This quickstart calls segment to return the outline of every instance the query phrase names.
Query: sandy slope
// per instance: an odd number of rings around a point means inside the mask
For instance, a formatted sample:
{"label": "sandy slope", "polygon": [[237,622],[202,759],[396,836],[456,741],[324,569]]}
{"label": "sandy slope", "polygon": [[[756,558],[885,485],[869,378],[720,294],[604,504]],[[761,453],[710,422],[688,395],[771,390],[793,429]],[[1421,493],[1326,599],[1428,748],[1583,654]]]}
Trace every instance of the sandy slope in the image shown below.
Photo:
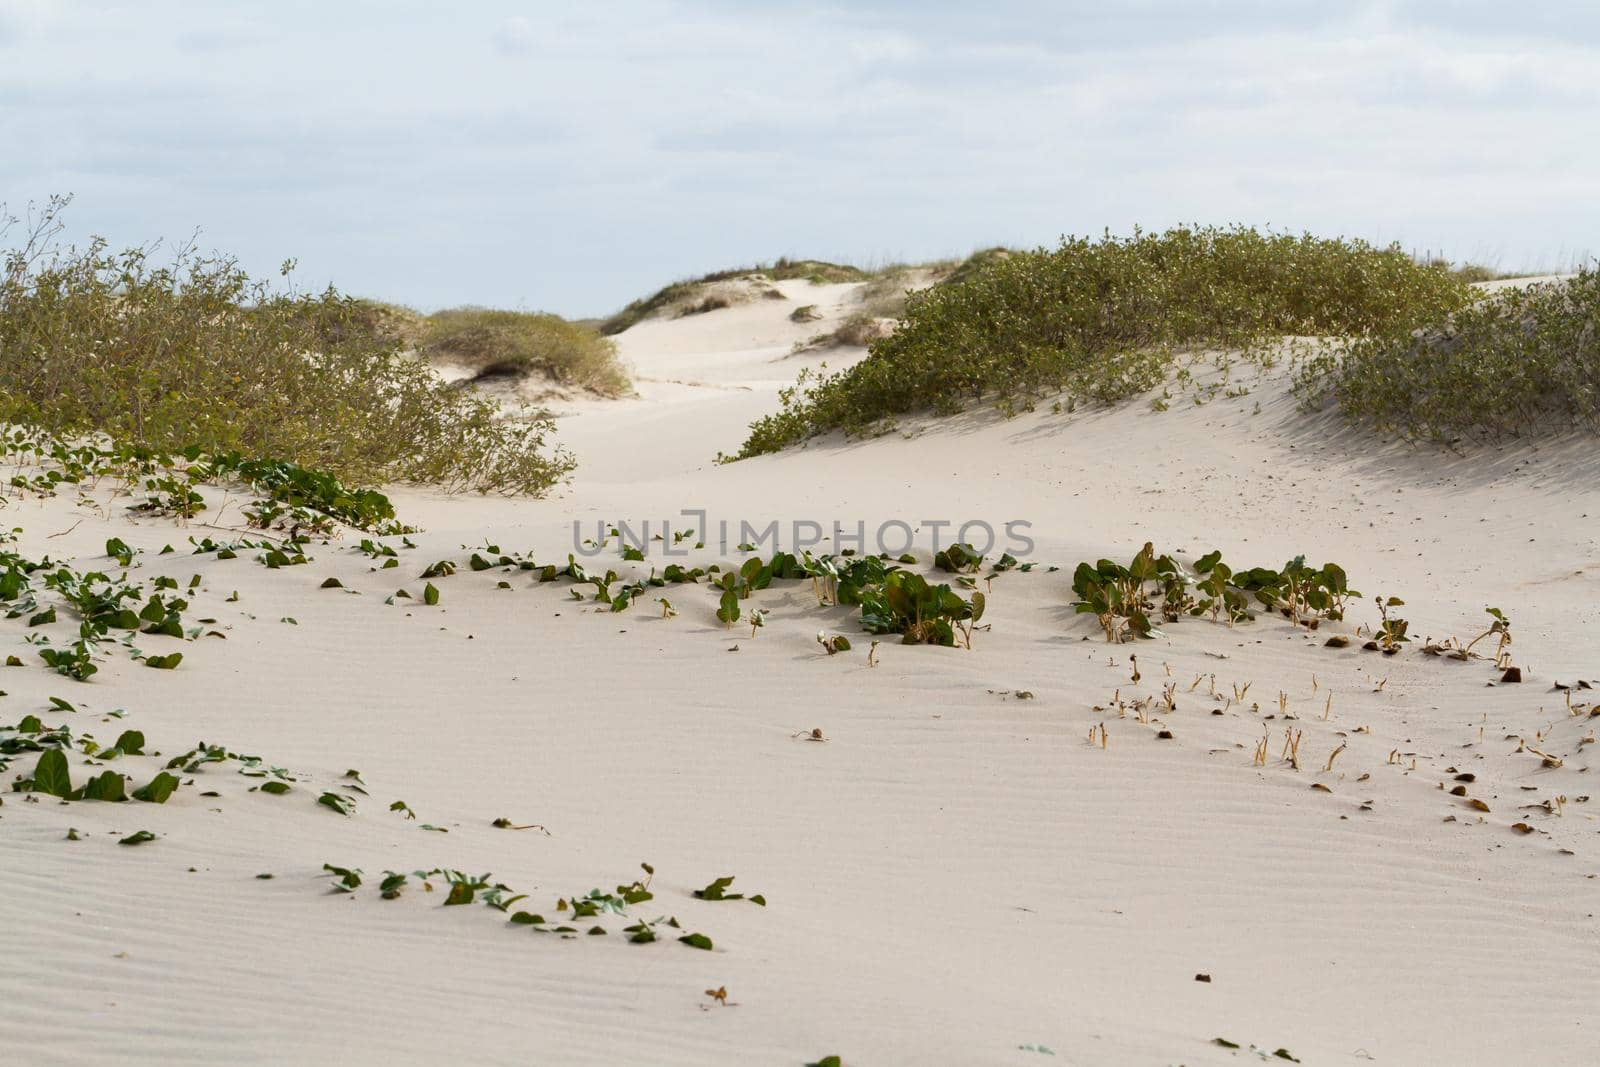
{"label": "sandy slope", "polygon": [[[7,792],[0,810],[0,1048],[27,1062],[406,1062],[453,1053],[466,1062],[799,1064],[839,1051],[847,1064],[1235,1063],[1284,1047],[1306,1063],[1591,1063],[1600,899],[1600,799],[1588,800],[1595,720],[1568,712],[1552,681],[1600,680],[1599,456],[1584,442],[1455,456],[1405,451],[1296,415],[1279,381],[1203,407],[957,419],[923,431],[714,466],[801,365],[860,353],[790,355],[793,302],[764,302],[632,329],[620,341],[641,382],[637,400],[570,404],[561,429],[583,464],[572,490],[540,503],[397,493],[403,516],[425,527],[397,570],[375,572],[348,542],[317,547],[310,566],[270,571],[251,561],[144,553],[137,574],[203,575],[197,607],[228,635],[188,644],[177,672],[150,671],[114,656],[88,686],[44,673],[12,622],[8,646],[31,665],[3,672],[2,722],[69,698],[80,711],[52,715],[107,741],[132,724],[167,754],[203,739],[262,756],[302,779],[288,796],[264,797],[230,767],[208,770],[164,806],[34,803]],[[441,580],[438,607],[383,604],[428,564],[484,542],[564,561],[574,521],[671,519],[703,507],[713,521],[1029,520],[1043,569],[997,577],[973,651],[904,647],[826,657],[813,640],[818,627],[856,635],[850,611],[819,608],[801,582],[756,594],[772,613],[760,636],[722,630],[704,587],[669,590],[680,616],[598,613],[518,574],[462,572]],[[1072,609],[1068,569],[1080,559],[1131,555],[1146,539],[1193,558],[1216,546],[1239,565],[1336,558],[1365,593],[1403,596],[1416,634],[1474,636],[1490,603],[1512,615],[1525,684],[1493,686],[1487,666],[1335,649],[1279,620],[1228,627],[1186,620],[1157,642],[1109,647]],[[556,898],[633,880],[643,860],[658,871],[644,916],[669,915],[716,940],[713,953],[610,936],[559,940],[419,891],[383,902],[371,886],[385,868],[491,871],[548,914]],[[110,533],[150,551],[201,533],[57,500],[13,499],[4,513],[30,551],[93,559]],[[1108,704],[1158,692],[1176,682],[1171,741]],[[347,819],[313,803],[356,767],[370,792]],[[695,901],[689,892],[726,873],[770,904]],[[370,884],[351,897],[328,893],[321,863],[362,867]],[[847,313],[851,287],[796,284],[792,298]],[[1303,731],[1300,772],[1277,759],[1286,725]],[[1487,815],[1439,788],[1466,771]],[[161,835],[138,849],[115,844],[135,828]],[[1547,769],[1510,735],[1565,759]],[[1273,757],[1263,769],[1250,753],[1265,729]],[[735,1007],[714,1006],[701,991],[725,984]],[[492,829],[500,815],[549,831]],[[1564,795],[1564,815],[1527,809]],[[164,761],[128,760],[140,780]],[[331,575],[359,594],[317,589]],[[1105,721],[1108,747],[1085,741]],[[419,820],[386,810],[402,798]]]}

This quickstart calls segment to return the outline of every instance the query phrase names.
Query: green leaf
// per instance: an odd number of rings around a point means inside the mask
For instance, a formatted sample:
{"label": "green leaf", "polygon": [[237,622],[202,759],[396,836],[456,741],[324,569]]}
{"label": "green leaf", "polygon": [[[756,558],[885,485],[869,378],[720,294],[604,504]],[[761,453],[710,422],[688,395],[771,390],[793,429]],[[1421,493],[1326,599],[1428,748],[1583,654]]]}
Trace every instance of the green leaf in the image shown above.
{"label": "green leaf", "polygon": [[340,589],[344,588],[342,582],[337,578],[333,577],[329,577],[322,582],[319,588],[326,589]]}
{"label": "green leaf", "polygon": [[322,868],[336,879],[333,889],[342,892],[352,892],[362,884],[362,872],[358,869],[344,868],[325,863]]}
{"label": "green leaf", "polygon": [[439,590],[430,582],[425,585],[423,600],[425,604],[429,606],[434,606],[439,603],[440,595]]}
{"label": "green leaf", "polygon": [[111,802],[123,802],[127,800],[124,787],[124,778],[119,774],[110,770],[106,770],[85,784],[81,794],[83,799]]}
{"label": "green leaf", "polygon": [[696,898],[709,901],[734,900],[743,899],[743,894],[730,894],[725,892],[734,880],[734,876],[724,876],[716,879],[703,889],[696,890],[692,893]]}
{"label": "green leaf", "polygon": [[678,938],[678,941],[697,949],[710,951],[713,947],[713,941],[707,936],[700,933],[691,933]]}
{"label": "green leaf", "polygon": [[147,667],[165,670],[175,669],[183,659],[183,654],[178,651],[164,655],[147,656],[144,662]]}
{"label": "green leaf", "polygon": [[726,625],[730,626],[740,618],[741,612],[738,595],[731,589],[724,591],[720,599],[720,605],[715,616]]}
{"label": "green leaf", "polygon": [[261,792],[267,793],[273,795],[283,795],[290,791],[291,787],[287,783],[280,781],[269,781],[263,783],[259,788]]}
{"label": "green leaf", "polygon": [[837,1054],[820,1057],[817,1061],[807,1064],[806,1067],[843,1067],[841,1058]]}
{"label": "green leaf", "polygon": [[145,738],[141,731],[135,730],[128,730],[121,733],[113,746],[126,755],[144,755]]}
{"label": "green leaf", "polygon": [[42,753],[36,765],[33,777],[33,791],[66,799],[72,792],[68,765],[65,755],[58,749],[51,749]]}
{"label": "green leaf", "polygon": [[324,791],[319,797],[317,803],[327,807],[345,816],[351,815],[354,809],[353,803],[347,798],[339,794]]}
{"label": "green leaf", "polygon": [[119,844],[124,845],[137,845],[158,839],[155,834],[146,830],[140,830],[129,836],[119,840]]}
{"label": "green leaf", "polygon": [[1213,1043],[1223,1048],[1237,1049],[1241,1047],[1239,1044],[1222,1037],[1215,1037]]}
{"label": "green leaf", "polygon": [[132,795],[134,799],[145,802],[156,803],[165,803],[180,784],[179,779],[166,771],[161,771],[155,776],[150,783],[134,791]]}
{"label": "green leaf", "polygon": [[464,881],[457,881],[452,883],[449,893],[444,902],[444,906],[452,906],[469,904],[473,902],[475,895],[475,891],[472,885]]}
{"label": "green leaf", "polygon": [[518,911],[512,915],[509,921],[513,924],[524,925],[543,925],[546,921],[543,916],[525,911]]}

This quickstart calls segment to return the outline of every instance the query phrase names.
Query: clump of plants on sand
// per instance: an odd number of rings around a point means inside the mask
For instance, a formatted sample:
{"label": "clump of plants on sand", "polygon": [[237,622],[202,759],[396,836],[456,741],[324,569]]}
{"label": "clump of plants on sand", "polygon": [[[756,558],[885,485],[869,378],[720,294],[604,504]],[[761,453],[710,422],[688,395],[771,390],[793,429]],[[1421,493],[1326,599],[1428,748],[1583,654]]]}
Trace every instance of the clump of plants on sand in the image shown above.
{"label": "clump of plants on sand", "polygon": [[954,646],[958,641],[970,649],[972,632],[984,614],[986,602],[983,592],[973,592],[968,600],[945,584],[933,585],[918,574],[897,569],[887,574],[879,586],[861,591],[862,627],[872,634],[901,634],[903,643]]}
{"label": "clump of plants on sand", "polygon": [[[98,238],[80,248],[60,244],[65,199],[53,200],[28,220],[17,248],[0,254],[0,419],[69,434],[100,432],[145,448],[272,456],[358,482],[412,481],[459,489],[539,494],[564,479],[575,466],[569,454],[546,446],[553,424],[548,417],[526,411],[508,419],[494,401],[446,385],[425,363],[405,355],[396,341],[373,327],[363,305],[332,290],[306,295],[250,278],[232,259],[203,255],[186,245],[159,264],[150,248],[113,252]],[[0,240],[17,227],[0,212]]]}
{"label": "clump of plants on sand", "polygon": [[[985,596],[977,591],[966,599],[946,584],[934,585],[883,556],[823,555],[776,553],[766,563],[753,557],[737,571],[723,575],[724,598],[721,611],[737,611],[737,601],[728,599],[734,591],[766,588],[774,579],[810,580],[819,605],[859,606],[861,628],[872,634],[901,634],[903,643],[953,646],[958,642],[970,648],[971,634],[984,613]],[[847,639],[820,635],[818,639],[830,654],[850,649]],[[952,550],[963,560],[979,560],[968,547],[958,546]]]}
{"label": "clump of plants on sand", "polygon": [[1226,619],[1230,625],[1251,619],[1258,610],[1275,611],[1296,624],[1315,629],[1321,621],[1342,619],[1347,600],[1361,595],[1350,588],[1343,568],[1332,562],[1314,568],[1299,556],[1277,569],[1256,567],[1237,572],[1222,561],[1220,552],[1209,553],[1187,568],[1168,553],[1157,556],[1152,543],[1147,542],[1126,566],[1104,558],[1093,565],[1084,561],[1075,568],[1073,582],[1077,613],[1094,615],[1107,640],[1115,643],[1157,635],[1160,622],[1176,622],[1186,616]]}
{"label": "clump of plants on sand", "polygon": [[[60,621],[57,605],[73,612],[79,620],[76,641],[57,647],[40,631],[26,636],[48,668],[83,682],[99,671],[94,659],[101,645],[117,631],[130,656],[152,668],[173,669],[183,660],[182,652],[149,655],[132,644],[135,633],[184,640],[200,636],[204,627],[186,628],[181,614],[189,608],[188,600],[170,594],[179,586],[174,578],[158,576],[146,584],[98,571],[80,571],[56,561],[28,558],[11,547],[15,533],[0,537],[0,605],[8,618],[27,618],[30,630]],[[132,561],[132,550],[114,538],[108,545],[108,557]],[[44,606],[37,597],[48,592],[56,601]]]}
{"label": "clump of plants on sand", "polygon": [[475,381],[534,378],[611,398],[630,391],[629,380],[618,359],[615,344],[588,325],[569,322],[554,314],[465,307],[436,312],[426,318],[418,345],[419,352],[433,361],[453,364],[471,370]]}
{"label": "clump of plants on sand", "polygon": [[1359,241],[1266,233],[1247,228],[1183,227],[1152,235],[1137,231],[1129,238],[1065,239],[1059,248],[988,257],[954,282],[909,294],[899,329],[871,343],[869,358],[842,372],[803,375],[782,394],[782,410],[756,421],[735,459],[775,451],[828,431],[874,432],[913,412],[952,413],[986,399],[1010,413],[1052,393],[1065,405],[1118,402],[1162,383],[1177,352],[1220,348],[1256,351],[1286,336],[1387,335],[1438,320],[1468,304],[1470,287],[1450,271],[1418,264],[1398,247],[1376,248]]}
{"label": "clump of plants on sand", "polygon": [[37,473],[13,475],[8,486],[22,495],[55,496],[69,487],[85,491],[109,480],[120,492],[145,497],[128,508],[148,515],[170,515],[186,521],[201,513],[207,503],[196,487],[212,484],[240,483],[263,496],[244,507],[249,524],[261,529],[296,526],[313,533],[329,533],[334,522],[382,535],[410,531],[397,521],[391,501],[377,489],[348,487],[336,475],[278,458],[250,459],[235,451],[211,453],[193,444],[172,452],[99,436],[63,437],[35,426],[11,426],[0,437],[0,456]]}
{"label": "clump of plants on sand", "polygon": [[[6,770],[10,759],[23,753],[39,753],[31,774],[14,779],[11,791],[52,796],[64,801],[87,801],[164,803],[179,786],[179,779],[165,770],[159,771],[144,785],[130,788],[132,777],[108,767],[89,777],[80,785],[74,786],[67,752],[81,750],[91,768],[145,754],[145,734],[135,729],[123,730],[111,745],[103,745],[86,733],[76,737],[68,725],[46,726],[37,715],[29,714],[10,726],[0,725],[0,771]],[[69,712],[77,711],[72,704],[60,698],[51,698],[52,709]]]}
{"label": "clump of plants on sand", "polygon": [[1401,323],[1326,351],[1300,365],[1295,389],[1306,408],[1315,410],[1332,403],[1348,418],[1401,438],[1446,443],[1526,437],[1577,430],[1600,431],[1600,271],[1586,267],[1570,280],[1502,290],[1470,305],[1438,316],[1421,329],[1406,329]]}
{"label": "clump of plants on sand", "polygon": [[[443,867],[407,872],[385,870],[378,884],[379,896],[386,900],[398,900],[413,883],[424,893],[436,892],[434,878],[443,881],[441,907],[462,906],[478,903],[508,916],[509,925],[567,938],[608,935],[614,931],[602,921],[609,919],[633,919],[618,931],[629,944],[650,944],[669,936],[688,947],[708,951],[714,948],[711,938],[701,933],[686,931],[676,916],[662,915],[650,920],[631,916],[628,909],[656,899],[650,887],[655,869],[647,863],[640,865],[646,876],[607,892],[598,888],[558,899],[551,908],[552,920],[543,914],[511,907],[529,898],[501,882],[492,881],[493,874],[475,875]],[[339,894],[356,893],[366,882],[362,869],[325,863],[322,870],[331,878],[330,891]],[[727,900],[746,899],[739,895],[698,897],[702,899]],[[733,879],[719,879],[707,889],[724,888]]]}

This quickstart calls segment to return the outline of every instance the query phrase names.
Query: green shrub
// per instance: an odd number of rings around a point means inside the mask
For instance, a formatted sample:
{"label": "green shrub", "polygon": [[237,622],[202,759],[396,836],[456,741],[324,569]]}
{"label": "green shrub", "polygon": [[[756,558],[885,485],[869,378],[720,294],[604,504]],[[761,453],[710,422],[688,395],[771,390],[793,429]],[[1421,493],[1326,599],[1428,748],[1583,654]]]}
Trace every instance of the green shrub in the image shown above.
{"label": "green shrub", "polygon": [[417,346],[419,352],[430,359],[455,363],[474,372],[476,378],[515,377],[541,377],[561,385],[584,389],[605,396],[618,396],[630,390],[628,377],[618,362],[615,344],[591,328],[568,322],[553,314],[464,307],[437,312],[426,319]]}
{"label": "green shrub", "polygon": [[1057,250],[978,254],[961,280],[910,294],[900,329],[871,345],[869,357],[846,371],[802,378],[782,395],[782,410],[755,422],[738,458],[774,451],[830,430],[867,433],[911,412],[952,413],[987,396],[1009,411],[1045,393],[1065,393],[1069,402],[1114,403],[1162,382],[1175,352],[1187,348],[1253,348],[1285,335],[1344,335],[1419,325],[1465,305],[1470,295],[1466,284],[1446,271],[1420,266],[1397,247],[1378,249],[1359,241],[1262,233],[1248,228],[1177,228],[1158,235],[1137,232],[1130,238],[1065,239]]}
{"label": "green shrub", "polygon": [[1379,430],[1413,440],[1495,439],[1578,429],[1600,431],[1600,272],[1585,268],[1569,281],[1505,289],[1452,315],[1444,324],[1417,331],[1396,330],[1352,341],[1303,364],[1295,384],[1305,407],[1318,409],[1333,400],[1349,419],[1368,422]]}
{"label": "green shrub", "polygon": [[568,453],[544,448],[554,424],[544,416],[506,417],[494,402],[450,387],[372,324],[373,305],[329,290],[316,294],[284,293],[250,277],[232,260],[180,251],[167,266],[157,266],[146,249],[112,253],[98,238],[84,248],[62,248],[57,242],[64,199],[56,199],[0,268],[0,419],[67,433],[98,431],[137,445],[178,452],[189,448],[279,458],[356,483],[407,481],[490,491],[540,493],[567,476],[575,465]]}
{"label": "green shrub", "polygon": [[996,246],[975,252],[953,268],[943,280],[942,284],[954,285],[966,281],[992,263],[1009,258],[1013,255],[1013,251],[1002,246]]}

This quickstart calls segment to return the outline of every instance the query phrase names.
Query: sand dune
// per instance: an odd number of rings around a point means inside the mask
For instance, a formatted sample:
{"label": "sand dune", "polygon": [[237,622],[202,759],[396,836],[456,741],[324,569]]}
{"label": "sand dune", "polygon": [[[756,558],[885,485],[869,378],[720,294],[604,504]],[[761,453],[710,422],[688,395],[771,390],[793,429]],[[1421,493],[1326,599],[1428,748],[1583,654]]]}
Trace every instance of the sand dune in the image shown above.
{"label": "sand dune", "polygon": [[[822,440],[803,450],[717,466],[803,365],[842,366],[862,350],[792,353],[794,344],[851,312],[853,286],[790,281],[779,299],[639,324],[617,338],[639,395],[561,405],[562,439],[581,461],[575,486],[545,502],[395,492],[401,517],[423,528],[390,571],[352,549],[360,535],[314,547],[309,565],[281,569],[188,554],[184,538],[238,525],[237,508],[212,509],[190,529],[131,515],[101,487],[85,498],[12,499],[4,514],[28,552],[99,563],[111,535],[141,549],[137,575],[202,576],[194,603],[226,636],[187,643],[181,669],[156,672],[115,656],[84,686],[43,671],[15,632],[0,724],[34,713],[107,742],[132,725],[166,758],[205,740],[289,770],[292,791],[268,797],[232,763],[205,767],[165,805],[35,802],[8,791],[0,808],[0,920],[11,965],[0,972],[0,1047],[29,1062],[378,1062],[450,1056],[486,1063],[806,1063],[837,1052],[846,1064],[1239,1063],[1284,1050],[1305,1063],[1583,1063],[1593,1060],[1599,798],[1590,801],[1600,613],[1600,462],[1587,441],[1449,455],[1388,445],[1298,414],[1281,377],[1252,381],[1249,395],[1157,413],[1142,405],[1077,414],[967,415],[867,441]],[[819,608],[806,582],[757,593],[767,625],[723,629],[705,585],[669,588],[675,619],[650,600],[616,615],[513,570],[438,577],[439,605],[384,600],[439,558],[461,563],[484,541],[557,563],[600,522],[688,522],[685,508],[719,522],[912,523],[925,567],[936,522],[1028,522],[1038,568],[996,576],[972,650],[882,644],[873,667],[850,608]],[[1237,626],[1185,619],[1156,641],[1108,646],[1091,619],[1073,615],[1070,570],[1079,560],[1131,556],[1146,540],[1191,560],[1214,548],[1239,566],[1336,559],[1368,598],[1345,624],[1309,632],[1272,617]],[[556,900],[632,882],[651,863],[655,898],[629,912],[709,935],[714,950],[626,942],[614,917],[606,937],[538,934],[488,907],[439,907],[446,884],[380,900],[381,872],[444,868],[492,874],[553,919]],[[1375,621],[1372,595],[1403,597],[1415,637],[1475,636],[1490,604],[1512,616],[1520,686],[1479,663],[1325,647],[1327,636]],[[691,896],[725,874],[768,906]],[[331,892],[323,863],[365,871],[358,893]],[[1118,713],[1172,683],[1176,708]],[[849,634],[854,650],[826,656],[817,630]],[[1301,732],[1298,771],[1279,758],[1287,729]],[[325,789],[355,801],[348,818],[315,803]],[[166,761],[150,755],[122,767],[141,781]],[[818,304],[822,323],[791,323],[797,304]],[[138,848],[116,843],[141,828],[159,836]],[[610,550],[590,566],[632,570]]]}

